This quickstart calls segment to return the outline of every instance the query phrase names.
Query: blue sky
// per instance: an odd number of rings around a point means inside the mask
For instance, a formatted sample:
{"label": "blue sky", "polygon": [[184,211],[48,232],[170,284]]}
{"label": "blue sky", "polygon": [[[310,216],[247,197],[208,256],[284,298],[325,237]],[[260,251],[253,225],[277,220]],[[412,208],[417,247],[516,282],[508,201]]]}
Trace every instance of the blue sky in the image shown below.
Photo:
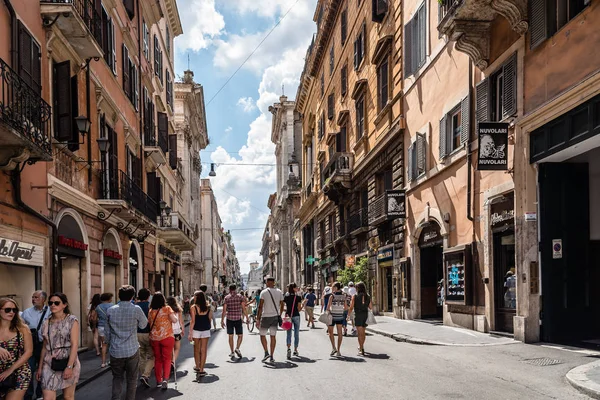
{"label": "blue sky", "polygon": [[[269,211],[266,204],[269,195],[275,191],[275,167],[255,164],[275,164],[274,146],[271,142],[271,115],[268,111],[269,105],[279,101],[283,86],[288,99],[294,99],[304,63],[304,55],[316,28],[312,20],[317,0],[176,0],[185,33],[175,40],[176,57],[175,62],[176,74],[180,77],[189,65],[195,76],[195,82],[203,84],[210,145],[201,155],[202,163],[217,162],[217,177],[211,178],[224,228],[231,229],[242,273],[249,271],[249,263],[256,260],[262,262],[260,251],[263,231]],[[289,13],[248,61],[215,98],[211,99],[285,13]],[[204,175],[211,167],[203,163]]]}

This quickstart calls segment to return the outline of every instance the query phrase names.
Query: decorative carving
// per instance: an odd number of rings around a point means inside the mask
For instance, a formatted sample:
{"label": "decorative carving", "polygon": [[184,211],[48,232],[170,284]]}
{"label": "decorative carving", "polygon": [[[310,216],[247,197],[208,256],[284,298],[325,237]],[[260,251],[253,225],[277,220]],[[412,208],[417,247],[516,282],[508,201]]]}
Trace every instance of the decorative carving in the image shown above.
{"label": "decorative carving", "polygon": [[468,55],[473,61],[479,69],[483,70],[487,68],[489,64],[490,44],[490,29],[491,23],[486,21],[456,21],[455,26],[455,32],[462,32],[456,42],[456,49]]}
{"label": "decorative carving", "polygon": [[527,7],[524,1],[520,0],[492,0],[490,4],[493,10],[497,12],[505,18],[510,24],[513,30],[520,35],[524,35],[528,31],[527,12]]}
{"label": "decorative carving", "polygon": [[[102,221],[105,221],[109,219],[113,214],[115,212],[119,213],[123,211],[122,210],[121,208],[114,208],[107,216],[104,210],[98,212],[97,215],[98,219]],[[122,224],[120,221],[117,225]]]}

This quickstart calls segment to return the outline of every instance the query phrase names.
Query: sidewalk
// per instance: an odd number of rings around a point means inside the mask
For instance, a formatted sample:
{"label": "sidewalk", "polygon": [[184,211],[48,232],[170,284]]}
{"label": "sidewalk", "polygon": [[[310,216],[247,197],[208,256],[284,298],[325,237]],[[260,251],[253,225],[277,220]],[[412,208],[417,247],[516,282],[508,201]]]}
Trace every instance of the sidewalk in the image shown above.
{"label": "sidewalk", "polygon": [[600,360],[588,364],[577,367],[567,373],[566,378],[571,385],[580,391],[595,399],[600,399]]}
{"label": "sidewalk", "polygon": [[[430,323],[411,320],[405,320],[382,316],[376,316],[377,324],[367,327],[366,331],[372,333],[385,336],[400,342],[405,342],[414,344],[425,345],[460,346],[469,346],[473,347],[482,346],[489,346],[513,344],[518,342],[510,338],[500,337],[467,329],[453,327],[442,325],[435,325]],[[318,319],[320,312],[314,311]]]}

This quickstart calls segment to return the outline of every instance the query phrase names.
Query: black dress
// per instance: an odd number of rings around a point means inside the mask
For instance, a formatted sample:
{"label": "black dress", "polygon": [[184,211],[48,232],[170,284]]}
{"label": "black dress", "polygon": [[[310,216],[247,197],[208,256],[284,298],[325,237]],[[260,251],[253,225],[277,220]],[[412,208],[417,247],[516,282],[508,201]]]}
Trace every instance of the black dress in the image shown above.
{"label": "black dress", "polygon": [[364,293],[360,293],[355,295],[354,301],[355,323],[355,327],[366,327],[368,323],[366,323],[368,316],[369,305],[371,301],[370,296]]}

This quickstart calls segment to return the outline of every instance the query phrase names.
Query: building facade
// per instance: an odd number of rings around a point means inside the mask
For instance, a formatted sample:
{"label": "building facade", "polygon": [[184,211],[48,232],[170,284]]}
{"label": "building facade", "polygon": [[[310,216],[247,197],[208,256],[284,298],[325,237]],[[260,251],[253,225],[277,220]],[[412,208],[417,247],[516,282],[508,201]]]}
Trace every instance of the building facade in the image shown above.
{"label": "building facade", "polygon": [[224,261],[224,244],[222,224],[213,190],[209,179],[201,179],[200,196],[200,200],[202,213],[201,234],[202,253],[204,260],[204,266],[203,283],[207,285],[209,292],[218,292],[222,290],[224,286],[221,282],[221,277],[225,276]]}

